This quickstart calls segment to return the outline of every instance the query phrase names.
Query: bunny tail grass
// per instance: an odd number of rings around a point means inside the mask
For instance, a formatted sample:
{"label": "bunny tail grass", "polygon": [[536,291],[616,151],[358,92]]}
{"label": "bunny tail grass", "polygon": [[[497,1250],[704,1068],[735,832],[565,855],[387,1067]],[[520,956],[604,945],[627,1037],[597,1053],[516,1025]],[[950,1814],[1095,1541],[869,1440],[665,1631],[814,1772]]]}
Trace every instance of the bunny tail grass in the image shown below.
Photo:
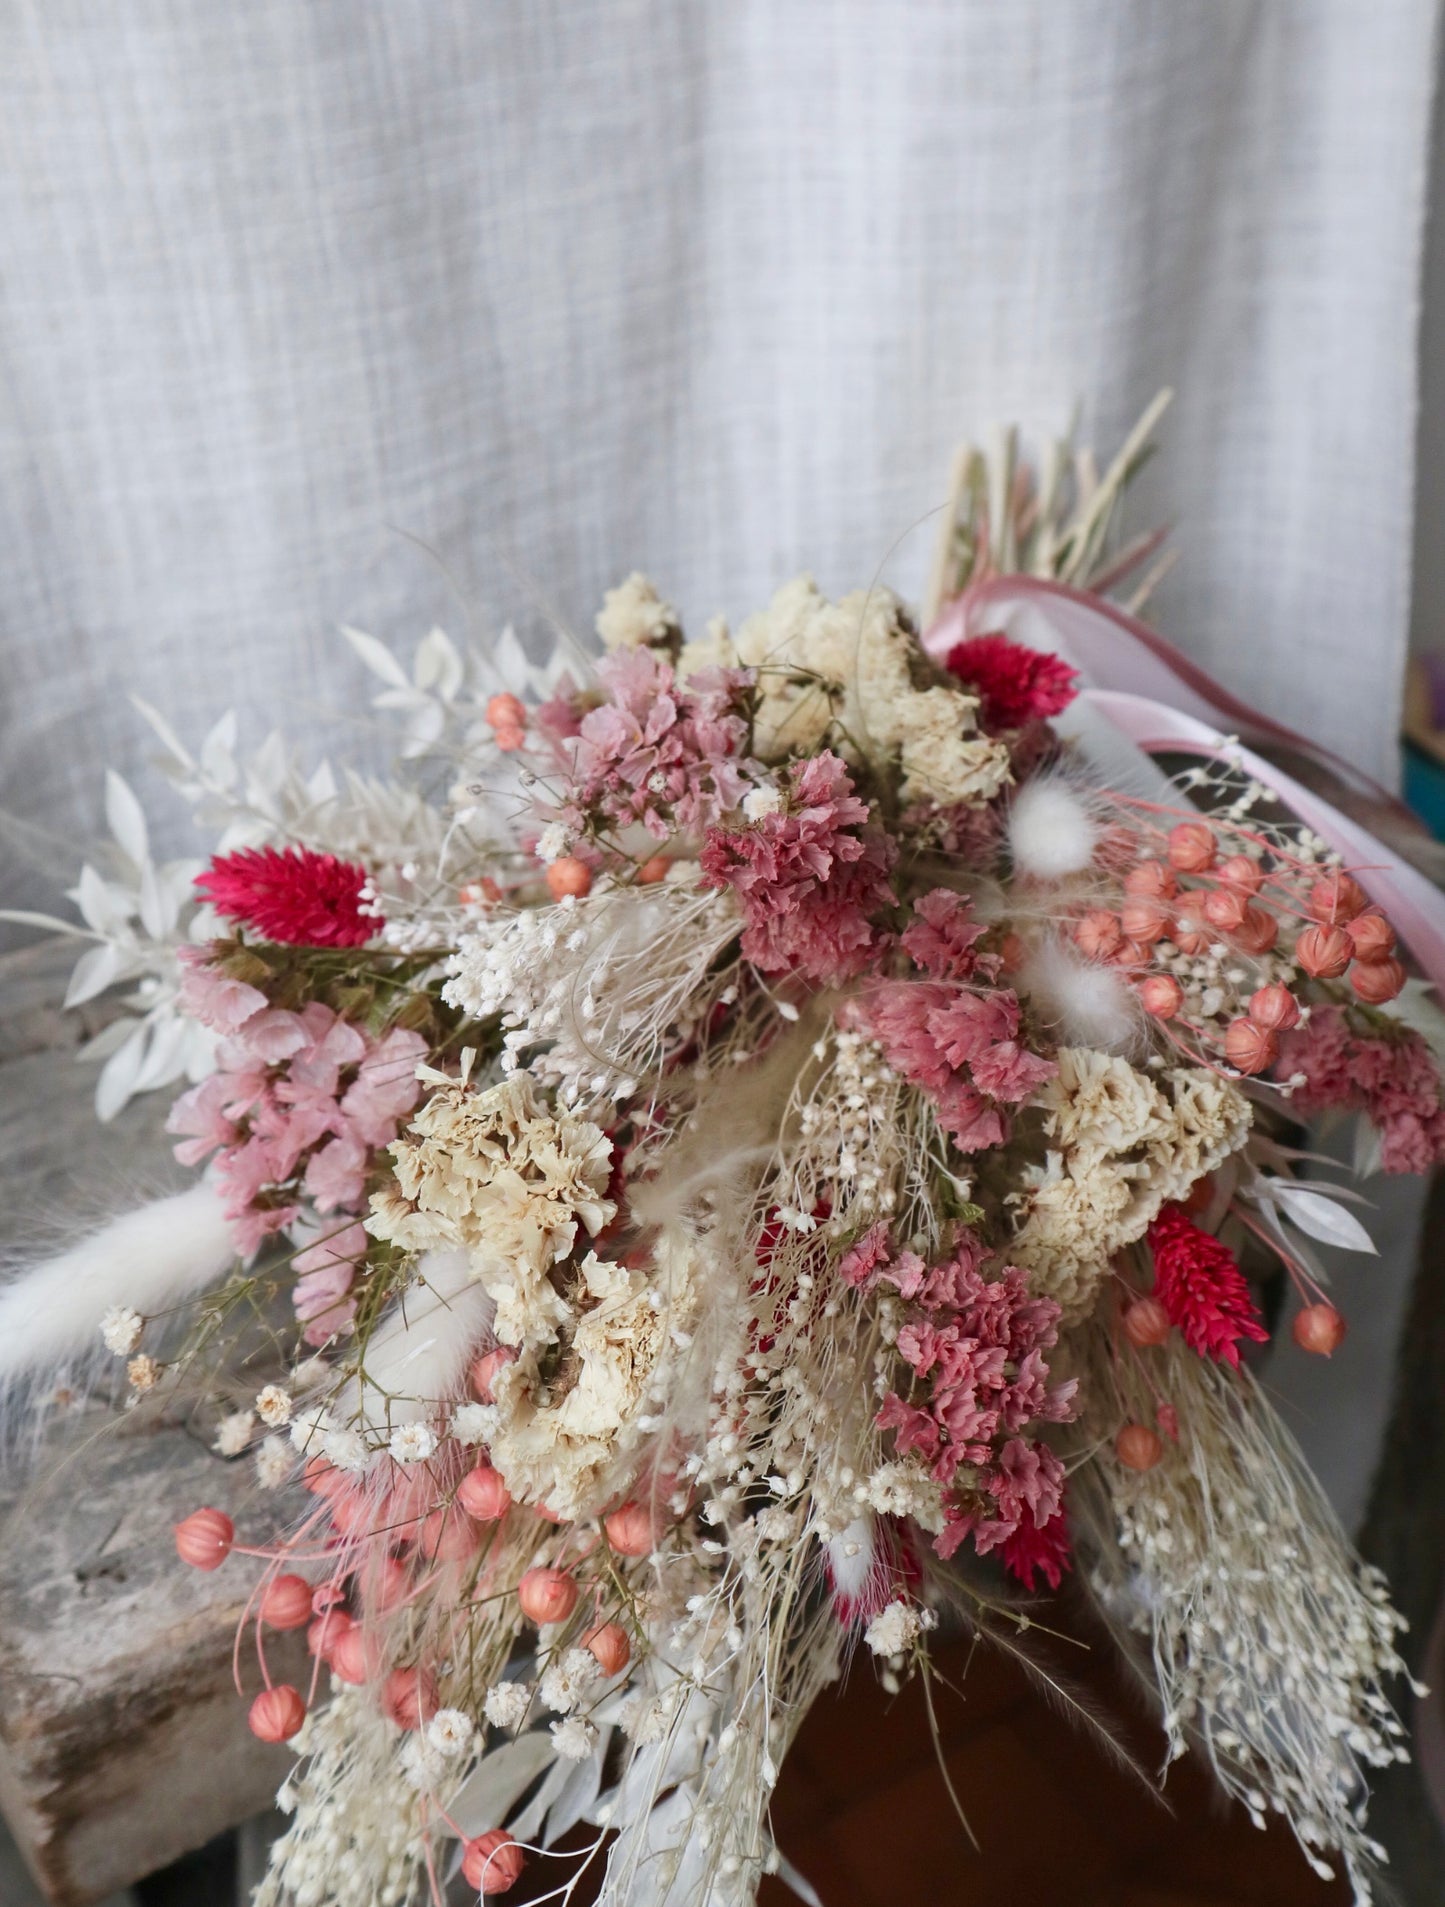
{"label": "bunny tail grass", "polygon": [[168,1310],[211,1285],[236,1261],[236,1251],[216,1192],[203,1181],[180,1194],[151,1202],[120,1216],[78,1244],[24,1271],[0,1289],[0,1391],[10,1392],[27,1381],[100,1351],[100,1322],[109,1307],[124,1304],[146,1318]]}

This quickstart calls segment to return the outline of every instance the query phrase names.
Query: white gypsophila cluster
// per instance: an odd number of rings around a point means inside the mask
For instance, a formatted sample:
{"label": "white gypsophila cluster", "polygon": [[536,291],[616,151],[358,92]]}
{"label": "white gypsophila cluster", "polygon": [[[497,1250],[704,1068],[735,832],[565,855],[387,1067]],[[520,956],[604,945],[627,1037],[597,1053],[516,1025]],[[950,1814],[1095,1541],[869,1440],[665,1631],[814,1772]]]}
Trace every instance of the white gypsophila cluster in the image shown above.
{"label": "white gypsophila cluster", "polygon": [[465,1446],[472,1447],[485,1443],[493,1422],[492,1417],[486,1406],[475,1402],[468,1402],[454,1408],[448,1426],[450,1436]]}
{"label": "white gypsophila cluster", "polygon": [[293,1401],[288,1391],[282,1387],[274,1384],[267,1384],[258,1394],[255,1401],[255,1410],[265,1424],[273,1428],[283,1428],[290,1422],[293,1410]]}
{"label": "white gypsophila cluster", "polygon": [[396,1463],[403,1465],[427,1461],[435,1452],[438,1443],[434,1431],[425,1423],[411,1422],[398,1425],[391,1431],[388,1443],[389,1454]]}
{"label": "white gypsophila cluster", "polygon": [[[1107,1494],[1106,1525],[1091,1574],[1105,1612],[1142,1634],[1158,1681],[1171,1760],[1184,1753],[1191,1737],[1200,1740],[1226,1790],[1243,1803],[1259,1826],[1271,1810],[1287,1818],[1317,1874],[1329,1878],[1328,1853],[1342,1854],[1359,1903],[1370,1901],[1370,1869],[1387,1857],[1363,1828],[1370,1770],[1408,1758],[1404,1732],[1383,1686],[1406,1670],[1395,1643],[1404,1623],[1391,1606],[1384,1578],[1355,1555],[1292,1440],[1247,1373],[1230,1373],[1175,1346],[1156,1376],[1178,1411],[1182,1434],[1155,1468],[1138,1474],[1106,1456],[1096,1466]],[[1133,1379],[1141,1392],[1131,1405],[1148,1414],[1143,1378]]]}
{"label": "white gypsophila cluster", "polygon": [[598,1740],[598,1730],[594,1724],[582,1717],[570,1715],[564,1719],[551,1723],[550,1730],[555,1753],[565,1761],[578,1762],[587,1760],[592,1754]]}
{"label": "white gypsophila cluster", "polygon": [[577,1708],[599,1676],[599,1665],[587,1649],[569,1648],[549,1661],[539,1684],[539,1696],[544,1705],[558,1714],[567,1715]]}
{"label": "white gypsophila cluster", "polygon": [[503,1730],[514,1730],[522,1724],[528,1715],[534,1696],[533,1684],[521,1681],[507,1681],[488,1688],[483,1699],[483,1712],[489,1725]]}
{"label": "white gypsophila cluster", "polygon": [[1043,1166],[1024,1170],[1025,1189],[1011,1198],[1024,1212],[1023,1223],[1008,1248],[1010,1258],[1032,1274],[1032,1289],[1060,1304],[1066,1324],[1088,1315],[1115,1252],[1142,1237],[1164,1203],[1182,1198],[1194,1184],[1247,1143],[1252,1117],[1249,1102],[1234,1084],[1204,1067],[1174,1066],[1148,1078],[1120,1056],[1064,1046],[1057,1053],[1058,1072],[1037,1094],[1050,1146]]}
{"label": "white gypsophila cluster", "polygon": [[448,963],[443,998],[480,1021],[499,1015],[504,1031],[503,1071],[525,1067],[540,1083],[556,1088],[563,1105],[585,1107],[625,1097],[687,1043],[711,1009],[721,983],[710,969],[738,930],[730,898],[678,881],[641,890],[600,884],[587,897],[497,918],[464,937]]}
{"label": "white gypsophila cluster", "polygon": [[937,1625],[932,1611],[918,1608],[907,1602],[895,1598],[873,1618],[864,1630],[864,1641],[873,1654],[886,1658],[901,1657],[928,1630]]}
{"label": "white gypsophila cluster", "polygon": [[234,1457],[243,1453],[249,1447],[255,1423],[255,1414],[250,1410],[240,1410],[221,1417],[217,1423],[213,1447],[222,1457]]}
{"label": "white gypsophila cluster", "polygon": [[425,1734],[428,1747],[449,1760],[469,1754],[476,1745],[476,1728],[470,1718],[458,1708],[444,1708],[438,1710],[426,1727]]}
{"label": "white gypsophila cluster", "polygon": [[255,1893],[253,1907],[331,1907],[340,1902],[366,1903],[366,1907],[409,1907],[426,1848],[418,1791],[399,1766],[399,1746],[394,1727],[381,1716],[370,1691],[335,1684],[330,1701],[309,1714],[293,1744],[305,1759],[278,1794],[278,1805],[291,1815],[291,1824],[273,1847],[268,1871]]}
{"label": "white gypsophila cluster", "polygon": [[287,1438],[277,1436],[265,1438],[255,1452],[255,1467],[257,1483],[263,1490],[274,1491],[283,1488],[289,1481],[295,1469],[295,1456]]}
{"label": "white gypsophila cluster", "polygon": [[144,1320],[132,1307],[120,1305],[109,1307],[101,1317],[100,1334],[105,1348],[115,1356],[128,1357],[139,1347],[144,1327]]}

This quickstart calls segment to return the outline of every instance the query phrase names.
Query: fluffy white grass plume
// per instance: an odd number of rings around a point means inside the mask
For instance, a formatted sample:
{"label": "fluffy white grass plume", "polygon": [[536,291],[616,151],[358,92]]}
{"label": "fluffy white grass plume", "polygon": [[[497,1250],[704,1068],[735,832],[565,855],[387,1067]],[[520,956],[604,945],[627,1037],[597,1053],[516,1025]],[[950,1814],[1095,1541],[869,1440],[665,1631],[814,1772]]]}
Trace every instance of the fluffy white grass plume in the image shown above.
{"label": "fluffy white grass plume", "polygon": [[1021,875],[1040,880],[1055,880],[1083,872],[1091,863],[1099,838],[1099,826],[1084,795],[1059,776],[1040,776],[1025,783],[1011,803],[1008,818],[1008,842],[1014,866]]}
{"label": "fluffy white grass plume", "polygon": [[1060,1043],[1123,1054],[1138,1046],[1143,1014],[1133,991],[1117,970],[1082,959],[1059,939],[1050,934],[1030,954],[1017,978],[1019,989]]}
{"label": "fluffy white grass plume", "polygon": [[422,1422],[435,1416],[438,1403],[453,1396],[461,1386],[471,1358],[490,1325],[494,1304],[482,1286],[472,1279],[469,1254],[461,1250],[433,1250],[418,1260],[418,1280],[396,1303],[365,1346],[362,1377],[350,1387],[346,1415],[354,1414],[364,1435],[373,1436],[403,1424]]}
{"label": "fluffy white grass plume", "polygon": [[101,1320],[111,1306],[126,1306],[145,1319],[169,1311],[213,1285],[236,1261],[235,1247],[217,1195],[204,1180],[184,1192],[146,1204],[111,1221],[78,1244],[26,1270],[0,1290],[0,1388],[7,1389],[101,1351]]}

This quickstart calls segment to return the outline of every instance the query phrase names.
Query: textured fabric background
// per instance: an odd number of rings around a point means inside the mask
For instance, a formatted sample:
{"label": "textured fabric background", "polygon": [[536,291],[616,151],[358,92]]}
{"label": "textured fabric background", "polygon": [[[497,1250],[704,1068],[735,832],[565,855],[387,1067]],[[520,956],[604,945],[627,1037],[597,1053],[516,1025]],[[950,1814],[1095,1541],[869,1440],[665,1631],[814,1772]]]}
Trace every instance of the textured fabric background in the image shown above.
{"label": "textured fabric background", "polygon": [[1180,395],[1137,517],[1176,521],[1184,559],[1157,609],[1166,629],[1238,690],[1383,776],[1391,774],[1410,551],[1416,301],[1436,0],[839,0],[835,1],[526,0],[245,0],[11,0],[0,18],[0,806],[71,840],[50,866],[9,880],[9,899],[44,901],[98,821],[101,763],[136,771],[148,744],[124,692],[144,693],[191,735],[232,702],[262,723],[356,705],[364,679],[332,629],[342,619],[392,638],[555,617],[585,630],[602,588],[634,565],[649,569],[692,618],[747,611],[801,566],[838,591],[885,573],[916,593],[951,446],[1002,417],[1053,429],[1082,398],[1087,432],[1107,447],[1163,382]]}

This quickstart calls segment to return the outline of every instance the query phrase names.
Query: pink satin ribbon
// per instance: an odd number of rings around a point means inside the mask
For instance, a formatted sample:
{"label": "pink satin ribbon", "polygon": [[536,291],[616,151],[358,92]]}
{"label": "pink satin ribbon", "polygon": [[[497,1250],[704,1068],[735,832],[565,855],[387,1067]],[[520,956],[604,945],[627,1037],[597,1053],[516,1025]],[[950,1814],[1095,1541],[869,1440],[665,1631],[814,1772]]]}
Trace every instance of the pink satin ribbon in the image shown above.
{"label": "pink satin ribbon", "polygon": [[1246,773],[1271,790],[1301,821],[1339,852],[1366,892],[1386,913],[1425,974],[1438,988],[1445,989],[1445,895],[1385,844],[1322,797],[1246,747],[1230,743],[1215,723],[1223,719],[1234,733],[1280,744],[1326,765],[1350,785],[1403,816],[1410,815],[1396,799],[1348,765],[1244,705],[1145,625],[1101,600],[1047,581],[1007,575],[974,587],[948,605],[923,637],[924,647],[940,661],[967,637],[1003,630],[1026,646],[1058,654],[1081,674],[1083,697],[1144,753],[1177,752],[1216,758],[1229,748]]}

